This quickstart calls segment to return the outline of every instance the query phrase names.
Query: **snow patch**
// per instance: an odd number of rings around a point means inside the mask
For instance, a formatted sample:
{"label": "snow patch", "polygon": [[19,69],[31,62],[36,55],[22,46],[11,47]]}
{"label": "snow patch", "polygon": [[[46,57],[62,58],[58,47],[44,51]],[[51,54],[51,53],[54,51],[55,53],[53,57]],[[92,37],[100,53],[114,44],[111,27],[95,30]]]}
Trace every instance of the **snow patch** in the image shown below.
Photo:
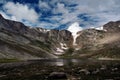
{"label": "snow patch", "polygon": [[66,49],[64,50],[68,49],[67,45],[64,43],[60,43],[62,49]]}
{"label": "snow patch", "polygon": [[80,50],[80,48],[75,48],[75,50]]}
{"label": "snow patch", "polygon": [[57,52],[64,52],[62,49],[58,48],[57,47]]}
{"label": "snow patch", "polygon": [[62,55],[64,53],[58,52],[53,53],[57,55]]}
{"label": "snow patch", "polygon": [[73,35],[73,40],[74,38],[73,43],[73,45],[77,45],[76,42],[76,38],[80,35],[76,33],[76,35]]}
{"label": "snow patch", "polygon": [[57,49],[55,53],[54,54],[58,55],[62,55],[64,51],[62,49],[58,48],[55,49]]}
{"label": "snow patch", "polygon": [[102,25],[101,27],[91,27],[89,28],[99,30],[108,31],[104,29]]}
{"label": "snow patch", "polygon": [[100,30],[104,30],[102,25],[101,27],[98,27],[94,29]]}
{"label": "snow patch", "polygon": [[120,28],[120,24],[118,27]]}
{"label": "snow patch", "polygon": [[96,29],[99,30],[108,31],[104,29],[102,25],[101,27],[94,28]]}
{"label": "snow patch", "polygon": [[73,43],[73,45],[76,45],[76,39],[79,35],[76,33],[84,29],[81,28],[83,27],[80,27],[78,22],[77,22],[73,23],[73,24],[69,26],[67,30],[71,32],[74,40]]}
{"label": "snow patch", "polygon": [[41,32],[45,32],[45,33],[51,30],[46,29],[43,29],[39,28],[40,33]]}

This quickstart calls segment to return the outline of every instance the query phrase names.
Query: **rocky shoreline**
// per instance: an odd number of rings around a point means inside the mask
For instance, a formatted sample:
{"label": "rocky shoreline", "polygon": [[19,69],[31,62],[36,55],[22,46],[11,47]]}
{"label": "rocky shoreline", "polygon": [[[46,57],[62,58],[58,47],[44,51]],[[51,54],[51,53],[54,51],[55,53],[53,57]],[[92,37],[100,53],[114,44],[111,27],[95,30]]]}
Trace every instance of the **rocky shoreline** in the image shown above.
{"label": "rocky shoreline", "polygon": [[[37,60],[39,61],[30,61],[9,63],[4,63],[0,64],[0,79],[3,80],[29,80],[59,80],[60,77],[63,80],[69,80],[67,79],[74,80],[98,80],[109,80],[107,79],[114,80],[119,80],[120,78],[120,65],[118,59],[116,62],[115,60],[113,61],[106,60],[96,61],[92,60],[87,61],[87,60],[82,61],[72,60],[57,60],[59,61],[47,60],[43,61]],[[64,62],[63,65],[59,66],[58,63],[62,62],[60,63]]]}

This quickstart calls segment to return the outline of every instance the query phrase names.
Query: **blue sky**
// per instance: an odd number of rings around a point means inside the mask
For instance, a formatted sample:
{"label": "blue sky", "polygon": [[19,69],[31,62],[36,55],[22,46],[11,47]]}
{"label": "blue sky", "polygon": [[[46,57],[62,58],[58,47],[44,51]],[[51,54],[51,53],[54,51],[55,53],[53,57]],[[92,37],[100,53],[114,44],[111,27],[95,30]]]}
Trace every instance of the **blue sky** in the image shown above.
{"label": "blue sky", "polygon": [[79,24],[82,28],[97,27],[101,26],[106,23],[110,21],[115,21],[120,20],[120,0],[0,0],[0,12],[5,18],[13,20],[22,22],[28,26],[39,27],[50,29],[65,29],[72,24],[76,22],[80,23]]}

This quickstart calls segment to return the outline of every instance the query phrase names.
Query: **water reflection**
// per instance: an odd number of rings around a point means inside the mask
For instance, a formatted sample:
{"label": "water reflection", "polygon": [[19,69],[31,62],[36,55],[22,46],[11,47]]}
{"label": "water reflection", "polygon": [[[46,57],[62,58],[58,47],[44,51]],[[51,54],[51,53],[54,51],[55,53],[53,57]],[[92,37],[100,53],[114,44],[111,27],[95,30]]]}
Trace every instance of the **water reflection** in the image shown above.
{"label": "water reflection", "polygon": [[[47,64],[57,66],[67,66],[65,65],[69,66],[77,64],[82,61],[78,60],[79,59],[54,59],[56,60],[51,60],[48,62],[47,63]],[[45,64],[46,64],[46,63],[45,62]]]}
{"label": "water reflection", "polygon": [[80,62],[76,59],[71,59],[72,63],[77,63]]}
{"label": "water reflection", "polygon": [[[36,64],[34,63],[41,65],[41,64],[43,65],[47,65],[51,66],[49,65],[54,66],[66,66],[79,65],[79,66],[82,65],[87,65],[85,66],[90,65],[96,65],[94,64],[98,65],[96,64],[101,64],[101,65],[105,63],[110,64],[108,63],[113,63],[114,64],[116,62],[120,62],[120,61],[118,61],[112,60],[114,61],[110,60],[112,61],[108,60],[109,61],[105,60],[106,61],[102,60],[88,60],[84,59],[86,60],[82,59],[44,59],[40,60],[31,60],[26,63],[31,63]],[[23,61],[23,63],[24,63],[24,62]]]}
{"label": "water reflection", "polygon": [[55,63],[56,66],[64,66],[65,62],[64,60],[60,59],[61,60],[57,60]]}

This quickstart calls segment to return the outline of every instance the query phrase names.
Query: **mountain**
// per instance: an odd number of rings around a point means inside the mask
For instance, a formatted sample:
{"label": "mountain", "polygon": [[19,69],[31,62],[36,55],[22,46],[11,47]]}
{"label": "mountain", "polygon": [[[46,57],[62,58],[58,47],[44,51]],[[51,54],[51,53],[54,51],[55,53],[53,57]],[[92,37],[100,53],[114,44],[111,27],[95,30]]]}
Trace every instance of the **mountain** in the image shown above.
{"label": "mountain", "polygon": [[[102,58],[100,57],[109,58],[120,58],[120,35],[119,37],[120,33],[120,21],[115,21],[117,22],[110,22],[104,25],[103,24],[103,29],[100,30],[96,29],[87,29],[80,32],[79,31],[79,35],[76,40],[76,44],[79,44],[77,45],[78,47],[77,56],[80,56],[81,54],[82,58],[84,56],[90,58],[88,57],[97,58]],[[78,54],[79,52],[79,55]]]}
{"label": "mountain", "polygon": [[5,19],[0,14],[0,59],[21,59],[23,60],[28,59],[32,59],[51,58],[103,58],[101,57],[110,58],[120,58],[120,35],[119,37],[120,31],[120,21],[112,22],[106,23],[108,24],[103,25],[103,30],[92,29],[88,29],[82,30],[77,22],[73,24],[66,30],[49,30],[37,27],[31,27],[33,28],[24,25],[23,23]]}
{"label": "mountain", "polygon": [[61,49],[61,47],[65,49],[66,47],[70,47],[72,44],[72,36],[70,32],[66,30],[60,30],[62,31],[56,30],[48,30],[40,28],[32,28],[28,27],[23,24],[19,22],[8,20],[3,18],[1,14],[0,17],[0,58],[13,58],[26,59],[30,59],[47,58],[55,58],[59,57],[57,56],[62,50],[62,54],[64,50]]}

